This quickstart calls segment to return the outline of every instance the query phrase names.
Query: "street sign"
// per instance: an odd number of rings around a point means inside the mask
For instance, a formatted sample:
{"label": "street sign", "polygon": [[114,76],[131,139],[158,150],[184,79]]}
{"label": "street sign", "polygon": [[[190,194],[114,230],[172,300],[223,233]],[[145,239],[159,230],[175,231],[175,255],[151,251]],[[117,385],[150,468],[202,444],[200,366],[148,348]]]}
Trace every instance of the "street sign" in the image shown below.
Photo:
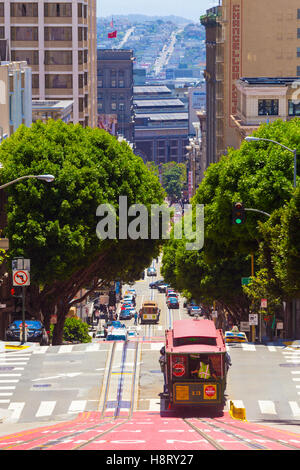
{"label": "street sign", "polygon": [[243,277],[242,279],[241,277],[242,285],[246,285],[250,284],[251,280],[251,277]]}
{"label": "street sign", "polygon": [[239,327],[240,331],[246,332],[244,331],[250,331],[250,327],[249,322],[240,322],[240,329]]}
{"label": "street sign", "polygon": [[261,299],[261,308],[267,308],[267,299]]}
{"label": "street sign", "polygon": [[29,286],[30,284],[30,275],[29,271],[21,270],[16,270],[14,271],[13,272],[13,285],[16,286]]}
{"label": "street sign", "polygon": [[12,260],[12,269],[13,271],[20,270],[30,271],[30,259],[25,259],[21,257],[20,258],[16,258]]}
{"label": "street sign", "polygon": [[254,325],[254,326],[258,325],[258,314],[249,314],[249,325]]}

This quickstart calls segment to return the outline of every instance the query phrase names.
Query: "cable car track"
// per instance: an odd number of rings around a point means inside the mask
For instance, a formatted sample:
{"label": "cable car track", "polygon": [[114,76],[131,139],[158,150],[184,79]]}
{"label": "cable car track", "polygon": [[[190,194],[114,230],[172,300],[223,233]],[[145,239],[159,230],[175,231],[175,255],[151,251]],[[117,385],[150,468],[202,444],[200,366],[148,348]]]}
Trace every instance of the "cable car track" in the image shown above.
{"label": "cable car track", "polygon": [[[105,385],[104,400],[101,408],[99,421],[95,424],[86,426],[73,432],[68,432],[68,439],[78,437],[107,425],[112,424],[109,428],[103,430],[84,442],[72,447],[72,450],[78,450],[107,434],[130,420],[134,411],[135,393],[137,369],[139,345],[139,342],[132,342],[134,353],[134,358],[131,381],[130,400],[130,405],[127,416],[120,416],[121,405],[123,390],[123,379],[126,372],[126,360],[129,343],[127,340],[123,345],[122,356],[122,362],[120,368],[120,379],[118,384],[117,397],[117,403],[114,412],[112,416],[105,416],[107,406],[109,390],[113,373],[113,366],[116,353],[116,342],[113,343],[109,362],[107,380]],[[61,428],[61,437],[57,437],[49,440],[49,436],[47,437],[35,436],[22,442],[18,441],[7,446],[0,448],[0,450],[13,450],[21,446],[36,442],[37,444],[27,450],[47,450],[63,443],[66,438],[64,423],[62,423]],[[67,424],[74,427],[74,421]],[[42,441],[46,439],[46,442],[37,443],[37,441]],[[32,434],[37,431],[32,430]]]}
{"label": "cable car track", "polygon": [[[232,423],[226,422],[221,422],[214,418],[194,418],[192,420],[200,423],[213,430],[223,433],[225,437],[230,437],[236,440],[236,444],[240,443],[245,446],[250,450],[282,450],[286,449],[295,450],[299,450],[300,448],[296,446],[283,441],[283,440],[272,438],[271,436],[263,435],[246,428],[243,428]],[[198,428],[196,424],[189,419],[185,418],[182,418],[184,422],[205,439],[217,450],[230,450],[220,443],[222,439],[222,434],[220,433],[220,437],[218,440],[213,438],[206,432]],[[278,445],[282,446],[282,449],[274,449],[267,445],[257,442],[259,438],[261,441],[266,440]],[[256,438],[256,440],[250,438],[253,434]]]}

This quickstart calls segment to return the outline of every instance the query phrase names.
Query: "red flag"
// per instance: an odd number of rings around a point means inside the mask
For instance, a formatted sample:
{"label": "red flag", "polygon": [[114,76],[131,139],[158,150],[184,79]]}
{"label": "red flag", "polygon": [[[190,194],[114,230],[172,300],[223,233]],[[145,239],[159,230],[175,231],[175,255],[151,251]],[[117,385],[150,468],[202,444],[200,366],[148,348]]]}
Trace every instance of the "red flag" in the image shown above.
{"label": "red flag", "polygon": [[116,38],[117,36],[117,30],[114,31],[110,33],[108,33],[108,38]]}

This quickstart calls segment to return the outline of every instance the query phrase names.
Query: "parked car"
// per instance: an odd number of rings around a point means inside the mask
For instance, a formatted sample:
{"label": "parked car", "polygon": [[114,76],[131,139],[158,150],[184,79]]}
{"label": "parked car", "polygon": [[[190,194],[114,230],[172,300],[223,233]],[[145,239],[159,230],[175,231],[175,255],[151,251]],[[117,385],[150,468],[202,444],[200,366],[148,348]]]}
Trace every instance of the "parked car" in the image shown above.
{"label": "parked car", "polygon": [[130,320],[132,317],[130,310],[126,309],[123,310],[122,309],[119,315],[119,319],[122,320]]}
{"label": "parked car", "polygon": [[178,309],[179,307],[179,303],[177,298],[171,297],[168,300],[167,305],[169,309],[173,308]]}
{"label": "parked car", "polygon": [[197,304],[195,302],[191,301],[186,303],[187,306],[186,306],[188,314],[190,314],[190,312],[193,306],[197,306]]}
{"label": "parked car", "polygon": [[[25,323],[27,330],[27,342],[38,342],[42,345],[46,345],[49,344],[49,340],[48,335],[43,325],[40,321],[36,320],[26,320]],[[20,341],[20,330],[22,330],[22,320],[16,320],[11,323],[6,331],[6,340],[11,341]]]}
{"label": "parked car", "polygon": [[156,281],[149,283],[149,287],[153,289],[154,288],[156,288],[157,290],[158,286],[165,284],[164,280],[156,280]]}
{"label": "parked car", "polygon": [[153,267],[151,267],[147,269],[147,276],[156,276],[157,274],[156,269]]}
{"label": "parked car", "polygon": [[132,295],[135,299],[136,295],[136,290],[133,288],[131,288],[126,291],[126,295]]}
{"label": "parked car", "polygon": [[163,285],[158,285],[157,290],[161,293],[167,292],[166,291],[167,287],[168,289],[168,284],[161,284]]}
{"label": "parked car", "polygon": [[107,341],[119,341],[121,340],[126,341],[127,339],[127,331],[126,327],[117,328],[113,327],[112,327],[108,330],[106,338]]}
{"label": "parked car", "polygon": [[192,306],[189,312],[190,315],[192,316],[199,315],[203,315],[203,312],[201,307],[199,306]]}
{"label": "parked car", "polygon": [[134,296],[131,294],[128,294],[124,295],[124,296],[122,300],[122,303],[130,302],[134,303]]}

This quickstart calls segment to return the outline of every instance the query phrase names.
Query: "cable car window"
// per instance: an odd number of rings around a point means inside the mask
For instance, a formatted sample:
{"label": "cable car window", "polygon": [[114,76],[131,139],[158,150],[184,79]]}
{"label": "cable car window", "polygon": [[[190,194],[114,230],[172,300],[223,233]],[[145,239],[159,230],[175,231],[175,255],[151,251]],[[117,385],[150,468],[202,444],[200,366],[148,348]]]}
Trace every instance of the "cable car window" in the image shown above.
{"label": "cable car window", "polygon": [[174,341],[174,347],[188,345],[196,344],[207,345],[216,346],[216,338],[212,337],[185,337],[181,338],[175,338]]}

